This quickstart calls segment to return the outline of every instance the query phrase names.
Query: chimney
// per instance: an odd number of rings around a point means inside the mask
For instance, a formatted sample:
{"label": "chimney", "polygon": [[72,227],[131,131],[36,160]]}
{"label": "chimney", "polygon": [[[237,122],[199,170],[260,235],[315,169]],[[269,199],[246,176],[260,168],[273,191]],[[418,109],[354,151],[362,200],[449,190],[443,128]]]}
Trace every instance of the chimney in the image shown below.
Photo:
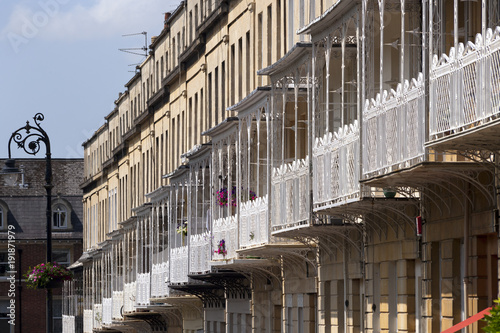
{"label": "chimney", "polygon": [[164,28],[167,28],[167,22],[171,14],[170,12],[166,12],[164,15]]}

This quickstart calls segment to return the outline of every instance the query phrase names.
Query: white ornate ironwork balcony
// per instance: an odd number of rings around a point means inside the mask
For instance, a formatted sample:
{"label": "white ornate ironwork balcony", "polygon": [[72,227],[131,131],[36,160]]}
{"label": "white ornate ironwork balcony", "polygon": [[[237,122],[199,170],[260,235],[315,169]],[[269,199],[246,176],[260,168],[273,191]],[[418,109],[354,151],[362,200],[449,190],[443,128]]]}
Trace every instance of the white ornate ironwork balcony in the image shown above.
{"label": "white ornate ironwork balcony", "polygon": [[211,240],[211,232],[205,232],[205,233],[193,235],[190,236],[190,266],[189,268],[190,274],[199,274],[208,272],[210,269],[209,260],[210,262]]}
{"label": "white ornate ironwork balcony", "polygon": [[94,304],[93,319],[93,327],[94,329],[99,328],[102,326],[103,316],[103,308],[102,304]]}
{"label": "white ornate ironwork balcony", "polygon": [[136,296],[136,284],[137,283],[133,282],[131,283],[127,283],[124,285],[123,310],[125,312],[130,312],[134,311],[134,308]]}
{"label": "white ornate ironwork balcony", "polygon": [[93,331],[93,310],[89,309],[85,309],[83,315],[83,332],[86,333],[92,333]]}
{"label": "white ornate ironwork balcony", "polygon": [[188,246],[181,246],[183,247],[172,248],[170,254],[171,267],[170,282],[175,284],[182,283],[188,283]]}
{"label": "white ornate ironwork balcony", "polygon": [[73,333],[76,331],[75,324],[75,317],[73,316],[63,315],[62,318],[62,326],[63,324],[62,331],[64,333]]}
{"label": "white ornate ironwork balcony", "polygon": [[363,178],[368,179],[376,176],[388,174],[392,172],[410,167],[423,161],[425,157],[425,96],[423,75],[419,74],[418,79],[412,79],[411,82],[406,81],[404,85],[398,84],[397,91],[391,90],[390,92],[384,91],[383,96],[377,95],[376,99],[367,100],[363,114]]}
{"label": "white ornate ironwork balcony", "polygon": [[104,325],[108,325],[112,323],[112,298],[103,298],[102,309],[102,322]]}
{"label": "white ornate ironwork balcony", "polygon": [[479,125],[486,124],[500,113],[500,27],[496,27],[494,31],[488,28],[485,38],[480,34],[476,34],[475,43],[469,42],[464,46],[461,42],[456,50],[452,47],[448,55],[443,54],[440,59],[436,54],[431,64],[430,77],[430,110],[429,129],[430,141],[460,132]]}
{"label": "white ornate ironwork balcony", "polygon": [[314,210],[317,211],[353,201],[359,199],[360,195],[359,172],[359,125],[356,120],[353,124],[344,126],[334,133],[327,133],[321,138],[316,138],[313,148],[313,167],[314,173],[313,190]]}
{"label": "white ornate ironwork balcony", "polygon": [[[233,215],[225,218],[221,218],[214,221],[213,227],[212,260],[232,259],[237,257],[236,251],[238,247],[237,221],[238,221],[237,215]],[[221,249],[221,252],[224,251],[227,253],[218,253],[220,241],[224,241],[224,249]]]}
{"label": "white ornate ironwork balcony", "polygon": [[113,291],[112,302],[112,319],[118,319],[116,320],[122,319],[121,310],[124,304],[123,302],[124,296],[124,295],[123,291]]}
{"label": "white ornate ironwork balcony", "polygon": [[272,186],[271,188],[273,210],[272,219],[272,228],[273,232],[289,230],[308,224],[308,220],[310,212],[309,175],[309,157],[272,169]]}
{"label": "white ornate ironwork balcony", "polygon": [[153,297],[167,297],[169,294],[169,289],[166,282],[168,278],[169,270],[169,261],[152,265],[151,295]]}
{"label": "white ornate ironwork balcony", "polygon": [[268,197],[266,194],[265,196],[256,198],[256,199],[241,204],[240,216],[240,248],[245,248],[251,246],[268,243],[269,239],[269,229],[268,206]]}
{"label": "white ornate ironwork balcony", "polygon": [[141,306],[146,306],[150,304],[149,297],[150,299],[150,274],[149,272],[147,273],[140,273],[137,275],[136,288],[137,288],[136,295],[136,305]]}

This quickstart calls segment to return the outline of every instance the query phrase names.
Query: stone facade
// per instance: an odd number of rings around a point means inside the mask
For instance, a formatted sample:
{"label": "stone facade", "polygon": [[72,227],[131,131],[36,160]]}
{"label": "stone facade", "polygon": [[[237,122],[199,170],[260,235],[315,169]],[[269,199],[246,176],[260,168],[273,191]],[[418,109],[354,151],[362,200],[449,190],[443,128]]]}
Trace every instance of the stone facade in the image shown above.
{"label": "stone facade", "polygon": [[[189,332],[441,332],[491,305],[498,293],[497,155],[499,144],[494,138],[500,102],[498,96],[500,35],[497,2],[397,1],[330,1],[268,0],[252,2],[236,1],[183,1],[175,11],[166,15],[164,29],[150,44],[150,53],[115,102],[116,108],[106,116],[106,121],[85,144],[84,195],[84,256],[79,263],[84,303],[83,310],[64,313],[69,327],[83,318],[83,332],[108,328],[123,332],[166,331],[167,327]],[[481,324],[473,323],[471,331],[478,332]]]}

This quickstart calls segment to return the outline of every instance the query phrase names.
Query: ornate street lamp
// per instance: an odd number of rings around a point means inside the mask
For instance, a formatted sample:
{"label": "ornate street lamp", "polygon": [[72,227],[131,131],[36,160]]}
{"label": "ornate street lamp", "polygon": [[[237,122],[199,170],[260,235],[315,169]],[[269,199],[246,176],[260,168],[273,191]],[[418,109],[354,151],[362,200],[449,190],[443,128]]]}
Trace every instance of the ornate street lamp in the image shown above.
{"label": "ornate street lamp", "polygon": [[[44,114],[38,113],[33,117],[35,126],[31,126],[28,120],[25,126],[20,128],[11,134],[8,144],[8,160],[5,162],[5,166],[0,173],[5,176],[5,183],[12,186],[17,182],[17,176],[21,173],[15,165],[15,160],[12,159],[11,152],[11,144],[13,140],[16,143],[18,148],[22,148],[27,154],[35,155],[40,151],[41,142],[45,143],[46,151],[46,158],[45,187],[47,196],[46,213],[46,228],[47,238],[46,259],[47,263],[52,261],[52,245],[51,222],[52,209],[51,208],[52,174],[50,142],[47,134],[40,125],[40,122],[44,120]],[[46,307],[47,305],[46,322],[47,332],[53,333],[52,289],[47,288]]]}

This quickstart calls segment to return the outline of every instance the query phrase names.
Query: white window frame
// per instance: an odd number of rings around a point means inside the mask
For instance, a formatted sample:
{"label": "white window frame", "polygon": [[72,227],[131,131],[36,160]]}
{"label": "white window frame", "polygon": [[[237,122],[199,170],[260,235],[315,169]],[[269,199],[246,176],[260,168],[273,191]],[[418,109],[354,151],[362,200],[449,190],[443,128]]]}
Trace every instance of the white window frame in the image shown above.
{"label": "white window frame", "polygon": [[[55,231],[65,230],[72,229],[71,217],[72,211],[72,207],[70,203],[66,200],[59,198],[52,201],[52,212],[51,216],[52,230]],[[60,221],[60,214],[64,211],[65,213],[65,217],[64,221]],[[56,215],[58,219],[56,222]],[[59,207],[61,209],[58,211]]]}
{"label": "white window frame", "polygon": [[8,212],[9,210],[7,204],[2,200],[0,200],[0,231],[6,231],[8,228]]}
{"label": "white window frame", "polygon": [[58,248],[54,249],[52,253],[53,261],[54,261],[55,254],[66,254],[67,260],[63,262],[59,261],[56,262],[62,266],[67,267],[72,264],[71,257],[71,250],[67,249],[56,249]]}

